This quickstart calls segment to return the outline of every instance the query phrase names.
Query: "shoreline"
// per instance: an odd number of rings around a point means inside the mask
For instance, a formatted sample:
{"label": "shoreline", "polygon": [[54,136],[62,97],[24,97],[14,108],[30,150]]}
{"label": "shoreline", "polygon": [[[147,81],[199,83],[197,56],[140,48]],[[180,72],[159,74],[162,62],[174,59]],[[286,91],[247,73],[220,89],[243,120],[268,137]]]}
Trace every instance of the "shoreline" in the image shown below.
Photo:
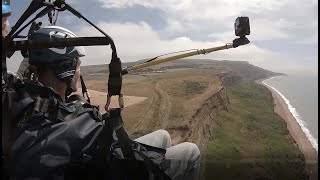
{"label": "shoreline", "polygon": [[299,149],[302,153],[304,155],[305,161],[306,172],[309,177],[309,179],[318,179],[318,153],[317,151],[309,140],[307,136],[303,131],[301,126],[300,125],[297,120],[290,111],[288,106],[283,98],[275,89],[271,88],[271,86],[264,84],[263,85],[263,81],[269,79],[269,78],[265,79],[262,79],[256,80],[256,83],[260,84],[266,87],[272,94],[274,105],[274,112],[281,116],[285,121],[287,125],[287,128],[290,134],[293,138],[298,146]]}

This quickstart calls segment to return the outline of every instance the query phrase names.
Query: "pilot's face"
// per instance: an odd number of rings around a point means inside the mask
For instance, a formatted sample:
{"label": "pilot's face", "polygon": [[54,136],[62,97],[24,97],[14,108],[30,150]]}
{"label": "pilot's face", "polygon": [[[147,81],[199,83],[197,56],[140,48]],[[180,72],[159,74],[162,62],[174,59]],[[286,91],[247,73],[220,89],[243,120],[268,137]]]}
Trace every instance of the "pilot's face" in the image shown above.
{"label": "pilot's face", "polygon": [[80,66],[81,62],[79,58],[77,60],[77,64],[75,73],[73,78],[71,84],[72,87],[74,92],[76,92],[78,88],[78,84],[80,77]]}
{"label": "pilot's face", "polygon": [[2,37],[6,37],[9,33],[9,24],[8,17],[10,16],[6,16],[2,17]]}

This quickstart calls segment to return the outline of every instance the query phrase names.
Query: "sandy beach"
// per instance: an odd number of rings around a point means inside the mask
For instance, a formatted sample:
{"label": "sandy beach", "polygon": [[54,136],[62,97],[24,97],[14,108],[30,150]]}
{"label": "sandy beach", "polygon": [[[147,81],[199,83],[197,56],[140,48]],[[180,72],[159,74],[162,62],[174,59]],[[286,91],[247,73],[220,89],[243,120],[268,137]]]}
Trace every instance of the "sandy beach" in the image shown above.
{"label": "sandy beach", "polygon": [[305,158],[306,166],[306,170],[309,177],[309,179],[313,180],[318,179],[318,156],[317,152],[312,145],[298,123],[294,117],[291,113],[287,105],[282,97],[275,91],[271,88],[263,84],[262,83],[263,80],[257,80],[256,82],[268,88],[272,93],[273,98],[274,102],[274,111],[278,114],[285,120],[287,124],[287,128],[289,132],[296,142],[300,150],[303,154]]}

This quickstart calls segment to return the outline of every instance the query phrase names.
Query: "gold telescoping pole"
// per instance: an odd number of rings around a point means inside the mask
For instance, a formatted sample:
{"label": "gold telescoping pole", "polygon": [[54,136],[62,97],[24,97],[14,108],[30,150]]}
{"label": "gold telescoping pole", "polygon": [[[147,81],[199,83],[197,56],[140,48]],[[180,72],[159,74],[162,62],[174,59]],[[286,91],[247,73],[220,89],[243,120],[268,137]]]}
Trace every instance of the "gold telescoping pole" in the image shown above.
{"label": "gold telescoping pole", "polygon": [[232,43],[228,43],[227,45],[221,46],[211,48],[195,50],[190,52],[177,55],[169,57],[147,62],[127,68],[127,72],[138,70],[143,68],[166,62],[172,61],[175,60],[192,56],[197,55],[203,54],[207,54],[212,52],[226,49],[233,48],[234,48],[233,44]]}
{"label": "gold telescoping pole", "polygon": [[235,29],[235,35],[239,37],[239,38],[234,39],[232,43],[229,43],[223,46],[220,46],[211,48],[196,50],[189,52],[169,57],[163,58],[155,58],[144,63],[128,67],[122,70],[121,74],[124,75],[131,71],[137,70],[154,65],[179,59],[202,54],[207,54],[212,52],[231,48],[235,48],[239,46],[245,45],[250,43],[250,42],[246,37],[246,35],[250,35],[250,31],[249,18],[247,17],[242,17],[242,16],[237,18],[234,25]]}

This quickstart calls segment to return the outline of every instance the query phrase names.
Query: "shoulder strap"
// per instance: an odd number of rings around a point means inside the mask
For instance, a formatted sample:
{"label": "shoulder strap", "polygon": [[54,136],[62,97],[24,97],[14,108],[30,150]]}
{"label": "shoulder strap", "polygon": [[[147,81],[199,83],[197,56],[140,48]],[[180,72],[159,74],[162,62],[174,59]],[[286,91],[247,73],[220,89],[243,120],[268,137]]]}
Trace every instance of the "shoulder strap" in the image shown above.
{"label": "shoulder strap", "polygon": [[19,119],[22,115],[24,111],[33,101],[30,97],[26,96],[28,95],[22,91],[23,87],[25,87],[21,84],[22,83],[18,84],[13,83],[11,88],[9,88],[6,92],[2,92],[2,147],[1,152],[2,160],[3,172],[7,174],[6,164],[7,159],[9,155],[10,140]]}
{"label": "shoulder strap", "polygon": [[71,114],[65,117],[65,121],[68,121],[74,119],[78,116],[79,112],[82,107],[82,106],[84,103],[83,101],[79,100],[75,103],[75,111]]}
{"label": "shoulder strap", "polygon": [[[101,118],[104,122],[102,129],[96,138],[86,151],[82,154],[82,162],[75,162],[75,164],[71,164],[67,170],[65,174],[65,179],[70,179],[69,175],[73,179],[86,179],[90,179],[105,180],[106,178],[105,174],[105,170],[107,163],[107,157],[109,156],[112,139],[113,128],[112,127],[112,121],[106,114]],[[91,111],[95,112],[94,108],[88,109],[90,108],[85,108],[79,111],[82,113]],[[83,177],[78,177],[80,173]],[[87,172],[78,172],[82,170]]]}
{"label": "shoulder strap", "polygon": [[[129,155],[129,158],[134,159],[133,151],[131,145],[131,141],[126,133],[123,128],[120,109],[111,109],[109,114],[105,113],[102,117],[104,122],[104,126],[99,134],[96,139],[86,151],[83,155],[83,164],[87,164],[88,172],[88,179],[96,179],[100,180],[105,179],[104,172],[107,164],[107,157],[109,157],[113,136],[112,137],[113,131],[116,131],[122,146],[120,147],[127,150],[123,152],[128,156],[126,152],[133,153]],[[82,113],[89,110],[87,108],[83,108],[81,111]],[[76,170],[70,170],[73,171],[77,174]]]}
{"label": "shoulder strap", "polygon": [[13,90],[15,89],[9,89],[6,94],[1,94],[3,95],[2,108],[2,143],[3,153],[7,154],[7,149],[10,143],[9,142],[12,135],[13,131],[21,117],[25,111],[26,108],[34,101],[33,99],[29,97],[27,93],[21,91],[21,89]]}
{"label": "shoulder strap", "polygon": [[132,144],[132,140],[130,139],[123,126],[123,123],[121,115],[121,109],[119,108],[113,108],[115,109],[110,109],[110,119],[112,120],[113,130],[115,131],[119,141],[121,148],[123,154],[125,159],[133,159],[134,161],[135,157],[133,151]]}

